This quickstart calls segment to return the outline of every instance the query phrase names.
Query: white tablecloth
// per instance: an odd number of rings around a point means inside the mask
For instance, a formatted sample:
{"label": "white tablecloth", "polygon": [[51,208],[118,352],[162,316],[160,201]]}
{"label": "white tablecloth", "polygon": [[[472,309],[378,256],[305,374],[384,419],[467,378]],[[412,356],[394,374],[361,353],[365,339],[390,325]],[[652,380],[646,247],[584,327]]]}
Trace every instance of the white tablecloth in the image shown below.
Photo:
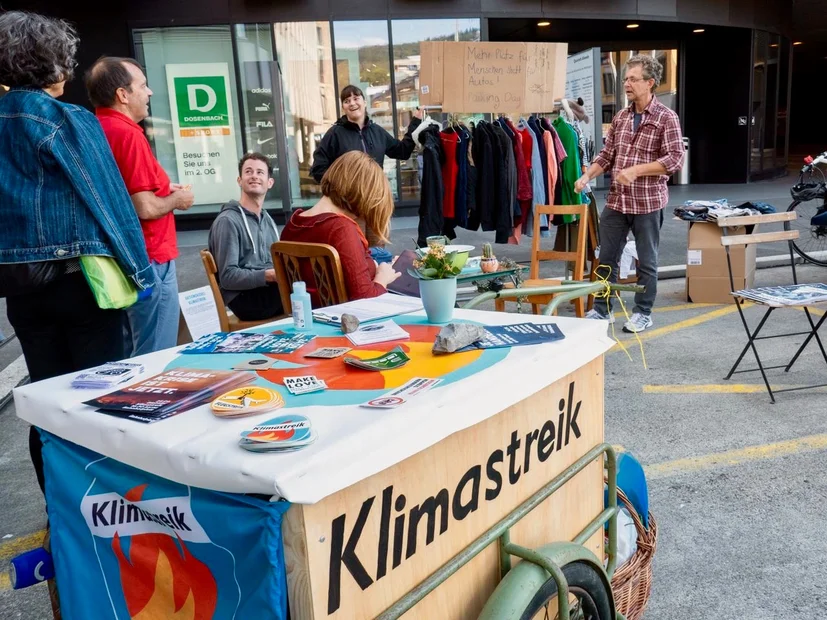
{"label": "white tablecloth", "polygon": [[[301,451],[282,454],[253,454],[237,446],[240,432],[286,411],[285,409],[239,420],[217,419],[207,404],[154,424],[143,424],[103,414],[82,403],[107,391],[75,390],[69,386],[74,373],[14,389],[17,416],[60,437],[127,464],[182,484],[227,492],[271,494],[298,503],[313,503],[391,466],[453,434],[498,413],[565,376],[607,351],[614,343],[606,334],[606,323],[599,321],[456,309],[455,317],[492,325],[526,322],[556,322],[566,336],[563,340],[547,344],[512,348],[504,360],[471,376],[420,395],[395,410],[381,410],[352,406],[315,406],[290,409],[308,417],[320,435],[318,441]],[[143,378],[159,373],[177,355],[178,349],[171,349],[134,359],[147,367]]]}

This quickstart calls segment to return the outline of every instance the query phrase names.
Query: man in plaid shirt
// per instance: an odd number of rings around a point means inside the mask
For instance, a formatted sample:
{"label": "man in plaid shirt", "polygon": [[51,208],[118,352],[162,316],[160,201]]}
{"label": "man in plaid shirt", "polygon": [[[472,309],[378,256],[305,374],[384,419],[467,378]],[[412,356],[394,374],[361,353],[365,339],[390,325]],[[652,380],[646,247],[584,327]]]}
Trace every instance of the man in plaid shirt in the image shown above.
{"label": "man in plaid shirt", "polygon": [[[653,94],[662,77],[662,66],[653,56],[636,55],[627,60],[624,87],[630,105],[616,115],[612,122],[604,147],[586,172],[575,184],[575,191],[581,192],[590,180],[609,170],[613,170],[612,181],[605,208],[600,218],[600,263],[610,268],[609,281],[616,281],[619,262],[630,230],[634,233],[639,263],[637,270],[638,281],[646,290],[635,295],[635,305],[631,319],[624,326],[624,331],[639,332],[653,325],[651,314],[657,291],[658,248],[664,208],[668,201],[667,179],[683,165],[684,151],[678,115],[658,101]],[[614,321],[609,299],[598,299],[586,317]]]}

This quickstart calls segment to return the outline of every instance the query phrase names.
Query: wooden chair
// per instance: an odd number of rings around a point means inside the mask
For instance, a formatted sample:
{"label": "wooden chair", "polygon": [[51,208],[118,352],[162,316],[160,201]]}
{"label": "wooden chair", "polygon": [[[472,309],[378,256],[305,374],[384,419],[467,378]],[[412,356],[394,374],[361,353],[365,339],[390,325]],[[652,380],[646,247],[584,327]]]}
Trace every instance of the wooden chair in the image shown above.
{"label": "wooden chair", "polygon": [[290,297],[293,282],[302,281],[301,266],[304,261],[310,261],[315,282],[307,282],[308,292],[314,292],[320,300],[322,307],[344,303],[348,300],[339,253],[334,247],[326,244],[278,241],[271,246],[271,253],[284,308],[291,308]]}
{"label": "wooden chair", "polygon": [[[557,206],[553,205],[536,205],[533,232],[531,262],[529,274],[529,278],[522,283],[525,288],[563,284],[561,279],[539,279],[540,261],[553,260],[571,262],[574,266],[573,274],[577,280],[582,279],[585,270],[587,233],[591,227],[588,224],[588,205]],[[551,218],[556,215],[573,215],[578,216],[578,229],[575,250],[566,252],[554,251],[541,249],[540,225],[541,216],[545,214]],[[533,296],[529,295],[527,299],[532,306],[532,313],[537,314],[542,313],[542,307],[551,302],[553,295],[543,295]],[[576,316],[580,318],[584,317],[584,303],[582,297],[574,300]],[[505,310],[505,299],[495,299],[495,309],[500,312]]]}
{"label": "wooden chair", "polygon": [[243,321],[233,314],[225,305],[219,286],[217,278],[217,268],[215,260],[210,251],[205,249],[200,252],[201,257],[218,312],[219,320],[222,331],[226,332],[241,331],[274,321],[287,315],[276,316],[262,320],[256,321]]}
{"label": "wooden chair", "polygon": [[[812,339],[814,338],[826,363],[827,353],[818,334],[819,329],[827,317],[826,312],[816,324],[807,303],[788,305],[757,300],[748,295],[753,289],[748,289],[737,294],[733,275],[730,248],[734,246],[742,246],[757,243],[788,241],[793,287],[808,285],[799,285],[796,272],[793,240],[799,238],[799,230],[793,230],[735,235],[727,235],[727,228],[746,226],[749,230],[755,225],[780,222],[790,222],[797,218],[795,211],[754,216],[720,218],[717,222],[722,231],[721,243],[726,249],[728,269],[732,294],[736,297],[736,305],[748,339],[735,363],[724,379],[729,380],[733,374],[760,371],[772,403],[775,403],[775,393],[819,387],[824,387],[826,384],[772,390],[765,371],[780,368],[788,372]],[[801,337],[806,337],[788,364],[764,367],[754,343],[758,340],[783,337]],[[758,336],[772,313],[781,308],[802,308],[810,327],[806,331]],[[742,307],[743,300],[768,308],[753,332],[746,320]],[[758,367],[745,370],[736,370],[749,349],[753,351]]]}

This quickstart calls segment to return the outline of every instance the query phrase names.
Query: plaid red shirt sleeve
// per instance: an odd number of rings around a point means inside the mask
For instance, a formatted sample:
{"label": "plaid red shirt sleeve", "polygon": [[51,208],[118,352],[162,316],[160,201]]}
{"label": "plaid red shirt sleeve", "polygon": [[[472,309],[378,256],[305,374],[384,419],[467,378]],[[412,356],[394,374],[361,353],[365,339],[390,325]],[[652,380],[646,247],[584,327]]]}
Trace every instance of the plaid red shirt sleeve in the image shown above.
{"label": "plaid red shirt sleeve", "polygon": [[[679,120],[674,112],[655,99],[645,108],[637,133],[633,128],[634,116],[631,106],[618,113],[613,121],[604,147],[593,161],[606,171],[612,170],[612,182],[605,206],[626,214],[646,214],[664,208],[668,201],[667,181],[669,177],[680,169],[684,161],[684,150]],[[621,185],[614,180],[616,173],[632,166],[657,162],[663,165],[668,174],[638,177],[630,186]]]}

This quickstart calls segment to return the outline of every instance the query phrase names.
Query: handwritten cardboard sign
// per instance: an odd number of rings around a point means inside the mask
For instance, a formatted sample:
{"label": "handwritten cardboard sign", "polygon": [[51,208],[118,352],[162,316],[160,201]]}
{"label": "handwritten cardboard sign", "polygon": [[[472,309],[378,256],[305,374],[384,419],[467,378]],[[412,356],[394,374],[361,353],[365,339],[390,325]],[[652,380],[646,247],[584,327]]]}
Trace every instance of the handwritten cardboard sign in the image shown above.
{"label": "handwritten cardboard sign", "polygon": [[563,97],[565,88],[567,45],[560,43],[453,42],[429,42],[421,47],[420,101],[427,105],[442,105],[443,111],[473,113],[535,112],[550,111],[555,100]]}

